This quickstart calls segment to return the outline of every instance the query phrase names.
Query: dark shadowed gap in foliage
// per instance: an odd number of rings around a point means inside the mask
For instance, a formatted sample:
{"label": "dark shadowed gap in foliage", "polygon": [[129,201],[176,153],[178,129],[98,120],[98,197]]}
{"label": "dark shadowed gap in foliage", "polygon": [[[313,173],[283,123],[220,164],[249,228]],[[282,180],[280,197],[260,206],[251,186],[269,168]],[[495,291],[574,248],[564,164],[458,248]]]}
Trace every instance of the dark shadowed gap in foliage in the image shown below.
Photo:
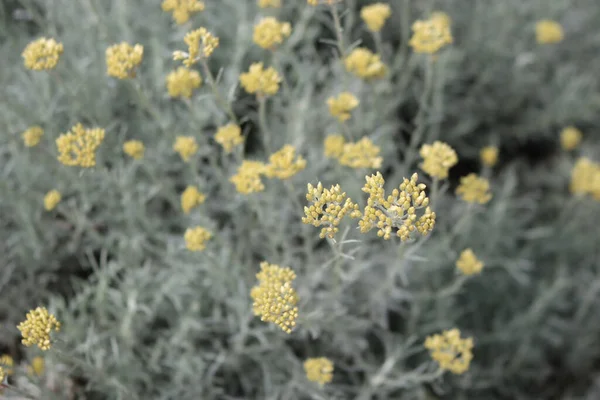
{"label": "dark shadowed gap in foliage", "polygon": [[[0,44],[4,41],[3,35],[9,30],[24,30],[28,36],[33,37],[37,36],[42,29],[35,21],[29,11],[22,6],[20,0],[3,0],[0,3],[0,27]],[[32,2],[31,6],[33,11],[39,16],[44,17],[44,10],[39,5]]]}

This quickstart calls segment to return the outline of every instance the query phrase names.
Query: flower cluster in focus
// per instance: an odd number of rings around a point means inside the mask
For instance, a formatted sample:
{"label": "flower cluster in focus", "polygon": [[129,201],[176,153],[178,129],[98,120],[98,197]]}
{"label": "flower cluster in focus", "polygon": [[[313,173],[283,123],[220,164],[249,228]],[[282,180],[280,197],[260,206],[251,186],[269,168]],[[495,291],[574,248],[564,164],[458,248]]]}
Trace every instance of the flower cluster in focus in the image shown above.
{"label": "flower cluster in focus", "polygon": [[461,374],[467,371],[473,356],[472,352],[473,344],[472,338],[461,339],[459,329],[451,329],[435,335],[427,337],[423,346],[430,351],[430,355],[439,365],[442,370],[448,370],[455,374]]}
{"label": "flower cluster in focus", "polygon": [[201,60],[209,58],[212,53],[219,45],[219,39],[210,33],[206,28],[200,26],[200,28],[190,32],[185,35],[184,40],[188,47],[188,52],[178,51],[173,52],[173,60],[181,60],[186,67],[189,67]]}
{"label": "flower cluster in focus", "polygon": [[63,164],[69,166],[79,166],[85,168],[89,168],[96,165],[96,150],[105,138],[105,130],[100,128],[85,129],[82,124],[78,123],[68,132],[61,135],[56,139],[56,143],[59,153],[58,160]]}
{"label": "flower cluster in focus", "polygon": [[339,230],[338,226],[343,218],[348,215],[352,218],[360,218],[361,214],[358,205],[353,202],[341,189],[339,185],[334,185],[329,189],[323,188],[320,181],[315,188],[310,182],[307,186],[307,190],[306,198],[310,205],[304,208],[305,217],[301,218],[304,224],[310,224],[316,227],[322,226],[320,234],[321,238],[332,238]]}
{"label": "flower cluster in focus", "polygon": [[50,39],[42,37],[28,44],[22,53],[25,67],[32,70],[49,70],[55,68],[64,49],[62,43],[58,43],[55,39],[50,38]]}
{"label": "flower cluster in focus", "polygon": [[21,332],[23,345],[28,346],[37,345],[41,350],[45,351],[51,348],[51,342],[50,333],[53,331],[60,331],[61,326],[54,315],[50,314],[45,307],[39,307],[27,313],[26,320],[20,323],[16,328]]}

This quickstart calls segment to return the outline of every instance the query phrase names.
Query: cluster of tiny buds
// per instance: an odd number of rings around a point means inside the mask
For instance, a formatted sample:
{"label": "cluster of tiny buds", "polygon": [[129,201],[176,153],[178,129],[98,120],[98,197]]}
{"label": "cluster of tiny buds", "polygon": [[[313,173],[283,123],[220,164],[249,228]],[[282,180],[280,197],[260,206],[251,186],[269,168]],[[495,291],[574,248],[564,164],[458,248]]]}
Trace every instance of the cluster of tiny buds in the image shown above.
{"label": "cluster of tiny buds", "polygon": [[322,226],[320,234],[320,238],[333,238],[335,234],[339,231],[339,225],[344,216],[348,215],[352,218],[360,218],[361,213],[358,207],[341,189],[339,185],[335,185],[328,189],[324,189],[320,181],[315,188],[312,184],[308,184],[308,190],[306,198],[312,204],[304,209],[305,217],[302,218],[302,222],[306,224],[311,224],[316,227]]}

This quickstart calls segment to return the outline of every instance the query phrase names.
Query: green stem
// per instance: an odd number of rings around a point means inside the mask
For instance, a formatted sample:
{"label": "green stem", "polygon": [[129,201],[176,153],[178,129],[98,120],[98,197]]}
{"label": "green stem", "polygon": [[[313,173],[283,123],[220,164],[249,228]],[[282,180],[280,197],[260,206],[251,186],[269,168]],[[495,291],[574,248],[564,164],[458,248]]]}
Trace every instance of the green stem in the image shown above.
{"label": "green stem", "polygon": [[330,4],[330,8],[332,15],[334,23],[337,40],[337,46],[340,53],[340,58],[344,59],[346,54],[344,41],[343,34],[343,30],[339,13],[335,4]]}
{"label": "green stem", "polygon": [[267,154],[272,154],[272,151],[270,142],[272,137],[270,131],[268,127],[266,115],[266,96],[258,96],[259,106],[259,126],[261,130],[264,147]]}
{"label": "green stem", "polygon": [[212,92],[218,105],[224,110],[229,117],[234,123],[238,124],[238,121],[229,103],[225,101],[220,92],[216,84],[216,81],[209,67],[206,59],[202,57],[201,63],[203,67],[205,75],[206,76]]}

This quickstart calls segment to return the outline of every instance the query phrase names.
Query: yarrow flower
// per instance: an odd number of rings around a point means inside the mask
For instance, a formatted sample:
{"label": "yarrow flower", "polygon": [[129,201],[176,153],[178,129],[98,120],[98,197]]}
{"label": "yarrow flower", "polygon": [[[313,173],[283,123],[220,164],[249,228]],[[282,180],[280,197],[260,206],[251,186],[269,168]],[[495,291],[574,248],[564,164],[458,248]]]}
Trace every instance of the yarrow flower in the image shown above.
{"label": "yarrow flower", "polygon": [[213,35],[205,27],[200,27],[200,28],[190,32],[185,35],[184,40],[188,47],[188,52],[178,51],[173,52],[173,60],[182,60],[185,66],[189,67],[203,59],[207,59],[219,45],[219,39]]}
{"label": "yarrow flower", "polygon": [[552,44],[557,43],[562,41],[564,37],[563,27],[558,23],[554,21],[545,19],[538,21],[535,26],[536,38],[538,44]]}
{"label": "yarrow flower", "polygon": [[348,142],[344,144],[342,152],[338,160],[341,165],[347,166],[353,168],[372,168],[376,169],[381,167],[383,159],[379,156],[380,148],[374,144],[369,138],[364,137],[357,142]]}
{"label": "yarrow flower", "polygon": [[41,376],[44,374],[45,370],[45,362],[43,358],[38,356],[37,356],[32,359],[31,364],[32,365],[27,366],[27,371],[28,375],[33,376]]}
{"label": "yarrow flower", "polygon": [[323,357],[317,358],[310,358],[306,360],[303,364],[307,379],[312,382],[316,382],[321,386],[332,381],[333,377],[334,365],[332,361],[327,358]]}
{"label": "yarrow flower", "polygon": [[339,159],[343,153],[346,141],[343,136],[338,134],[329,135],[325,138],[324,143],[324,153],[326,157],[330,158]]}
{"label": "yarrow flower", "polygon": [[6,375],[12,375],[13,373],[13,368],[14,362],[13,358],[9,355],[7,354],[3,354],[0,358],[0,370],[3,370],[5,376],[2,376],[2,372],[0,372],[0,383],[2,383]]}
{"label": "yarrow flower", "polygon": [[212,238],[212,234],[204,228],[199,226],[187,229],[184,235],[184,239],[186,244],[186,247],[189,251],[198,252],[205,250],[206,246],[206,242]]}
{"label": "yarrow flower", "polygon": [[82,124],[78,123],[68,132],[60,135],[55,141],[59,152],[58,161],[67,166],[79,166],[85,168],[89,168],[96,165],[96,150],[105,138],[105,129],[97,128],[88,129],[84,128]]}
{"label": "yarrow flower", "polygon": [[477,176],[475,173],[471,173],[466,176],[461,177],[459,185],[456,190],[456,194],[460,196],[465,201],[469,203],[475,203],[484,204],[490,201],[492,195],[490,192],[490,188],[489,181],[485,178]]}
{"label": "yarrow flower", "polygon": [[265,164],[259,161],[243,160],[235,175],[230,178],[230,182],[234,184],[238,192],[242,194],[248,194],[263,191],[264,189],[264,185],[261,180],[261,176],[265,174],[267,168]]}
{"label": "yarrow flower", "polygon": [[44,133],[43,129],[39,126],[33,126],[29,128],[24,132],[23,132],[22,136],[25,146],[29,147],[33,147],[39,144],[40,140]]}
{"label": "yarrow flower", "polygon": [[447,14],[440,12],[434,12],[428,20],[417,20],[412,24],[413,35],[410,40],[409,44],[415,52],[420,53],[434,54],[447,45],[453,43],[453,39],[450,28],[451,22],[450,18]]}
{"label": "yarrow flower", "polygon": [[192,14],[203,11],[205,8],[204,2],[196,0],[164,0],[161,5],[163,11],[167,12],[172,11],[174,21],[178,24],[183,24],[189,20]]}
{"label": "yarrow flower", "polygon": [[44,198],[44,206],[45,210],[50,211],[54,209],[58,204],[61,200],[62,197],[60,192],[57,190],[49,190],[51,191],[47,192]]}
{"label": "yarrow flower", "polygon": [[339,230],[338,226],[343,218],[348,215],[352,218],[360,218],[361,216],[358,205],[353,202],[341,189],[339,185],[335,185],[328,189],[324,189],[320,181],[315,188],[310,182],[307,186],[307,191],[306,198],[310,205],[304,208],[305,217],[301,218],[304,224],[310,224],[316,227],[322,226],[320,237],[323,238],[327,237],[332,239]]}
{"label": "yarrow flower", "polygon": [[461,374],[467,371],[473,356],[472,352],[473,344],[472,338],[461,339],[459,330],[455,328],[426,338],[424,347],[430,351],[430,355],[438,364],[442,370],[448,370],[455,374]]}
{"label": "yarrow flower", "polygon": [[485,264],[477,258],[472,249],[469,248],[462,251],[456,263],[456,267],[465,275],[470,275],[479,274],[482,270]]}
{"label": "yarrow flower", "polygon": [[270,7],[277,8],[281,7],[281,0],[258,0],[257,3],[260,8],[266,8]]}
{"label": "yarrow flower", "polygon": [[[366,176],[366,183],[362,190],[370,195],[359,223],[360,231],[366,233],[374,227],[378,228],[377,235],[387,240],[391,238],[391,234],[394,228],[397,229],[396,234],[402,241],[409,240],[413,232],[417,232],[424,236],[431,232],[435,224],[436,215],[429,207],[429,199],[425,193],[426,184],[417,183],[418,174],[414,173],[409,180],[405,178],[399,188],[393,190],[391,195],[386,198],[383,186],[385,182],[379,171],[376,175]],[[424,208],[426,209],[419,218],[416,211]]]}
{"label": "yarrow flower", "polygon": [[191,186],[187,186],[181,196],[181,206],[185,214],[189,214],[193,208],[197,207],[205,202],[206,196],[199,191],[196,187],[189,185]]}
{"label": "yarrow flower", "polygon": [[145,151],[145,146],[141,141],[137,140],[128,140],[123,145],[123,151],[128,155],[134,159],[139,160],[143,158]]}
{"label": "yarrow flower", "polygon": [[290,36],[291,32],[291,25],[287,22],[279,22],[275,17],[264,17],[254,26],[253,39],[254,43],[255,43],[262,48],[273,50],[278,45],[282,44],[284,39]]}
{"label": "yarrow flower", "polygon": [[191,98],[193,91],[201,86],[202,82],[202,79],[198,71],[192,70],[185,67],[181,67],[169,73],[166,79],[166,83],[168,92],[171,97]]}
{"label": "yarrow flower", "polygon": [[260,263],[261,271],[256,274],[259,284],[251,289],[250,296],[253,301],[253,311],[254,315],[261,317],[261,321],[271,322],[277,325],[286,333],[291,333],[295,326],[298,315],[298,297],[296,292],[292,285],[293,280],[296,278],[296,274],[288,267],[283,267],[265,262]]}
{"label": "yarrow flower", "polygon": [[141,64],[143,57],[143,46],[139,44],[132,46],[125,42],[124,42],[110,46],[106,50],[106,55],[107,75],[121,79],[126,79],[135,77],[136,73],[135,69]]}
{"label": "yarrow flower", "polygon": [[498,153],[499,151],[497,147],[493,146],[487,146],[483,148],[482,148],[480,152],[480,159],[483,164],[484,165],[488,167],[492,167],[497,164],[498,157]]}
{"label": "yarrow flower", "polygon": [[352,93],[348,92],[342,92],[336,97],[329,97],[327,101],[328,108],[331,115],[335,117],[341,122],[347,121],[351,116],[350,112],[359,105],[359,101]]}
{"label": "yarrow flower", "polygon": [[184,162],[188,162],[192,156],[196,153],[198,149],[198,145],[195,138],[192,136],[178,136],[173,146],[173,150],[177,152],[180,156]]}
{"label": "yarrow flower", "polygon": [[20,323],[16,328],[21,332],[22,338],[22,344],[28,347],[33,345],[37,345],[44,352],[52,347],[50,334],[53,330],[57,332],[60,331],[61,324],[52,313],[51,315],[45,307],[37,307],[36,309],[27,313],[26,320]]}
{"label": "yarrow flower", "polygon": [[215,135],[215,141],[222,146],[226,153],[230,153],[234,147],[240,145],[244,143],[244,138],[241,133],[241,127],[234,123],[230,123],[224,126],[219,127]]}
{"label": "yarrow flower", "polygon": [[391,16],[391,9],[389,5],[384,3],[375,3],[367,6],[364,6],[361,10],[360,15],[370,31],[375,32],[379,32],[384,25],[386,20]]}
{"label": "yarrow flower", "polygon": [[279,85],[281,81],[281,78],[278,73],[273,67],[263,68],[263,62],[253,63],[249,68],[248,72],[240,74],[240,82],[246,92],[262,97],[275,94],[279,89]]}
{"label": "yarrow flower", "polygon": [[28,44],[22,53],[25,67],[32,70],[50,70],[55,68],[63,51],[63,44],[56,41],[55,39],[42,37]]}
{"label": "yarrow flower", "polygon": [[580,130],[572,126],[568,126],[561,131],[560,138],[560,142],[563,149],[569,151],[573,150],[578,147],[582,139],[582,134]]}
{"label": "yarrow flower", "polygon": [[444,179],[448,177],[448,172],[450,168],[457,164],[458,160],[456,152],[447,144],[436,140],[432,145],[426,144],[421,147],[420,154],[424,161],[420,164],[420,168],[433,178]]}
{"label": "yarrow flower", "polygon": [[344,60],[344,64],[347,71],[365,80],[376,79],[384,77],[387,72],[387,67],[381,60],[379,55],[373,53],[368,49],[359,47],[353,50]]}
{"label": "yarrow flower", "polygon": [[600,201],[600,164],[591,161],[590,159],[582,157],[577,160],[572,170],[569,190],[574,194],[580,196],[587,195],[591,195],[596,200]]}
{"label": "yarrow flower", "polygon": [[288,144],[284,146],[279,150],[271,155],[269,158],[269,162],[265,169],[265,175],[269,178],[277,178],[283,180],[288,179],[304,169],[306,166],[306,160],[300,155],[296,156],[296,150],[294,146]]}

